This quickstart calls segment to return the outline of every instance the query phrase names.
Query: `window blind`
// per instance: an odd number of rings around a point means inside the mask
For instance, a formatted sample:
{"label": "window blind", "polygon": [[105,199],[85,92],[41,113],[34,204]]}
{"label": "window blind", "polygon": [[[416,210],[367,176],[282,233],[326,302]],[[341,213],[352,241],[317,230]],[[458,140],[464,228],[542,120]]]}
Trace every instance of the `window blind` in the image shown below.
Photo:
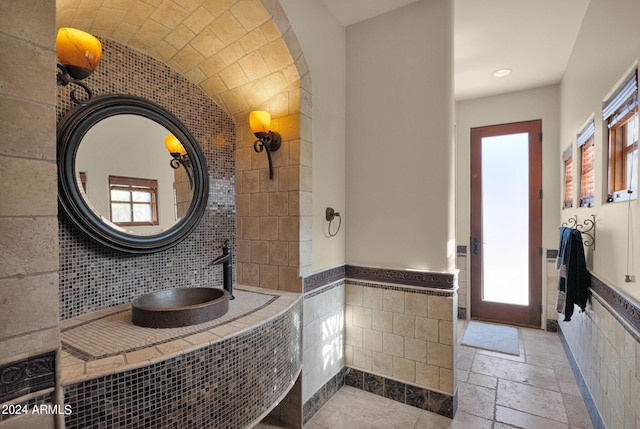
{"label": "window blind", "polygon": [[583,145],[588,141],[590,137],[594,136],[595,132],[595,122],[591,121],[579,134],[577,138],[577,146],[580,147]]}
{"label": "window blind", "polygon": [[611,99],[606,102],[603,111],[603,118],[611,123],[610,118],[615,114],[629,102],[634,100],[637,105],[637,93],[638,89],[637,76],[637,69],[624,84],[620,88]]}
{"label": "window blind", "polygon": [[573,145],[569,145],[569,146],[563,153],[562,158],[564,165],[564,184],[563,207],[568,208],[573,207]]}
{"label": "window blind", "polygon": [[591,206],[593,202],[595,180],[595,171],[594,167],[595,163],[595,146],[593,136],[581,146],[581,166],[580,189],[580,207],[586,207]]}
{"label": "window blind", "polygon": [[565,181],[564,185],[564,207],[567,208],[573,207],[573,166],[572,157],[570,156],[564,160],[565,172],[564,177]]}

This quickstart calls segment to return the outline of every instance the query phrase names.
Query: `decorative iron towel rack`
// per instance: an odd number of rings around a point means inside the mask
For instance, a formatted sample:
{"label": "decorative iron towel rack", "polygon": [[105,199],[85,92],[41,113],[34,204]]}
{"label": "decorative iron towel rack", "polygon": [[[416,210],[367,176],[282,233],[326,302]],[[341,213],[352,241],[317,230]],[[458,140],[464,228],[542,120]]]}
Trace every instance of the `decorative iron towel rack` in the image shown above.
{"label": "decorative iron towel rack", "polygon": [[589,218],[584,219],[583,223],[578,223],[578,216],[576,215],[567,219],[567,221],[562,223],[562,226],[567,227],[571,227],[577,230],[582,234],[583,238],[583,242],[587,247],[591,247],[594,252],[595,250],[595,239],[596,235],[595,222],[595,215],[591,214]]}

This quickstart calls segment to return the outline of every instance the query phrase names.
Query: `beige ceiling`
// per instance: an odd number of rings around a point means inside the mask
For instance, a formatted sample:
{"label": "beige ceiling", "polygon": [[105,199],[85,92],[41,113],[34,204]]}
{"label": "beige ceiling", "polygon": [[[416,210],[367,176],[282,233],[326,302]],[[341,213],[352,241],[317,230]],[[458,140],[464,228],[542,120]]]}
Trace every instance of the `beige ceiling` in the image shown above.
{"label": "beige ceiling", "polygon": [[201,87],[229,113],[236,117],[254,109],[266,108],[276,117],[289,113],[290,105],[287,91],[300,85],[300,76],[306,72],[296,67],[304,67],[301,50],[289,23],[278,2],[269,0],[241,0],[57,0],[57,27],[72,26],[128,45],[153,56],[167,64]]}
{"label": "beige ceiling", "polygon": [[[455,0],[454,11],[455,24],[454,28],[455,50],[454,62],[456,99],[461,100],[543,86],[559,82],[566,66],[590,0]],[[413,0],[322,0],[342,24],[347,26],[417,1]],[[502,68],[512,68],[512,75],[501,79],[491,77],[491,72]]]}
{"label": "beige ceiling", "polygon": [[[286,112],[287,98],[279,95],[296,83],[307,71],[298,42],[283,11],[276,0],[57,0],[57,26],[74,26],[100,36],[105,36],[150,54],[166,63],[200,86],[230,114],[237,116],[255,108],[267,108],[275,115]],[[455,0],[455,98],[461,100],[537,87],[560,82],[588,5],[590,0],[545,0],[525,1],[503,0]],[[322,0],[345,26],[412,3],[416,0]],[[499,68],[512,68],[512,75],[501,79],[493,78],[490,73]]]}

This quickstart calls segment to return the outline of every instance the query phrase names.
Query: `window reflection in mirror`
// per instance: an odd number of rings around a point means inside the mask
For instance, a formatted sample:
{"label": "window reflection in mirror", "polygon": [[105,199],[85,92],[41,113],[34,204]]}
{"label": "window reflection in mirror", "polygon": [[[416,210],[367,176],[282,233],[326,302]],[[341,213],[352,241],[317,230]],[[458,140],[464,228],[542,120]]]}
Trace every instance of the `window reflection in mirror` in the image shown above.
{"label": "window reflection in mirror", "polygon": [[110,211],[111,221],[121,226],[147,226],[158,225],[157,200],[158,185],[157,180],[115,176],[109,176],[110,202]]}

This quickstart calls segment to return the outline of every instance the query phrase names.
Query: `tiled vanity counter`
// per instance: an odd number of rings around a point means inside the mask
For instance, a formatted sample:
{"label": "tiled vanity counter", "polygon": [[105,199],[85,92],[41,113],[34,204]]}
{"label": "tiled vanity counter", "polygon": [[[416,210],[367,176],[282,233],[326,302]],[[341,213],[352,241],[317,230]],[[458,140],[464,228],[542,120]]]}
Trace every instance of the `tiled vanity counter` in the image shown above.
{"label": "tiled vanity counter", "polygon": [[132,324],[130,305],[124,305],[81,316],[61,323],[62,358],[62,380],[65,404],[71,406],[72,412],[65,417],[66,428],[103,428],[120,427],[143,428],[243,428],[260,419],[284,397],[294,383],[301,369],[301,295],[241,286],[235,289],[236,300],[230,301],[228,314],[211,322],[182,328],[160,329],[138,327]]}

